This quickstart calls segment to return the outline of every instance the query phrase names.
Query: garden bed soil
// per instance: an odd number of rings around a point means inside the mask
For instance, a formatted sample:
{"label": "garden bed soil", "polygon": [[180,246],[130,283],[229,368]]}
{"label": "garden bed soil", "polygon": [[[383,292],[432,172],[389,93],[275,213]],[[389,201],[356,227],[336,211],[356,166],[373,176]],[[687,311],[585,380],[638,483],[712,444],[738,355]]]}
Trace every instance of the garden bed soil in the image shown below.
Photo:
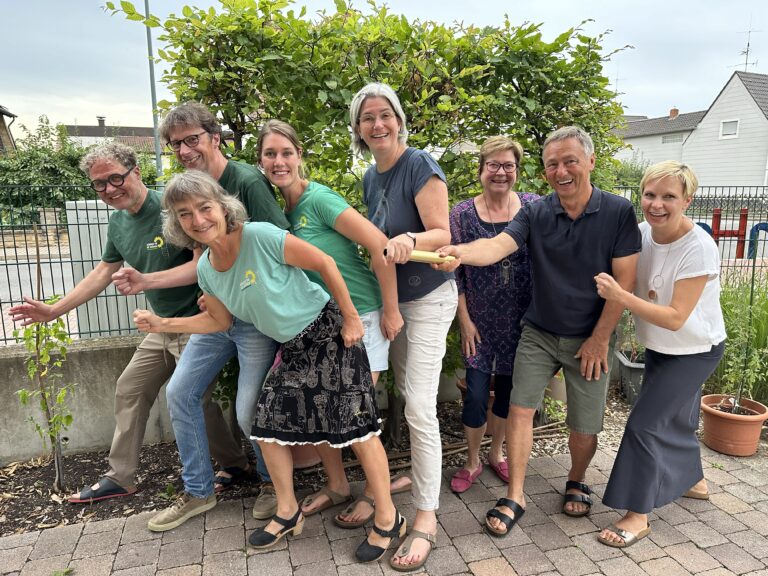
{"label": "garden bed soil", "polygon": [[[61,525],[129,516],[151,510],[159,510],[168,506],[182,488],[181,468],[175,443],[171,442],[143,446],[141,454],[137,484],[139,490],[135,496],[110,500],[89,505],[73,505],[51,491],[54,473],[50,457],[41,457],[29,461],[13,463],[0,470],[0,537]],[[107,468],[108,451],[68,454],[64,458],[64,482],[71,493],[95,482]],[[605,422],[605,429],[600,438],[600,447],[618,449],[628,410],[626,404],[615,391],[611,388]],[[438,408],[443,446],[464,441],[460,401],[440,403]],[[567,452],[567,434],[563,432],[534,442],[533,457]],[[296,492],[315,490],[324,484],[325,479],[322,473],[296,471],[294,476]],[[258,492],[258,483],[237,485],[219,496],[220,501],[255,496]],[[465,460],[465,453],[445,455],[443,464],[446,468],[462,466]],[[347,471],[351,481],[364,479],[360,467],[353,467]],[[407,426],[403,423],[401,451],[409,447]],[[344,461],[355,460],[351,449],[344,449]],[[407,459],[390,461],[390,466],[408,463]]]}

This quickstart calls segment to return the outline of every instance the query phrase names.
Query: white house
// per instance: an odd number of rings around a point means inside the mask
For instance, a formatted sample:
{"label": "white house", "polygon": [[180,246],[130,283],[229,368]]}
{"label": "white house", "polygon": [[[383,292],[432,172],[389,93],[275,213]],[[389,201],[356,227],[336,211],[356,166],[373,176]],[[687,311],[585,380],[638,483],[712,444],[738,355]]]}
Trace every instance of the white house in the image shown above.
{"label": "white house", "polygon": [[622,150],[616,157],[622,160],[632,159],[642,163],[652,163],[668,159],[680,160],[692,166],[703,186],[768,186],[768,75],[737,71],[731,77],[707,111],[679,114],[674,108],[667,117],[628,122],[621,134],[631,149]]}

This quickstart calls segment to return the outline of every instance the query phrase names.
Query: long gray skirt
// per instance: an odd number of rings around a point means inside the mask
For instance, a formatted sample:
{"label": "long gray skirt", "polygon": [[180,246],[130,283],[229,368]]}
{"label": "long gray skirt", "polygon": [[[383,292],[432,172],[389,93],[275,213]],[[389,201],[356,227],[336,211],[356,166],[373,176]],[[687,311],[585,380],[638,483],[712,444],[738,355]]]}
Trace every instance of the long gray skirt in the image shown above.
{"label": "long gray skirt", "polygon": [[629,417],[605,493],[602,499],[603,503],[613,508],[646,514],[677,499],[703,477],[699,444],[696,434],[699,422],[701,387],[717,366],[724,352],[724,343],[720,343],[707,352],[697,354],[674,356],[646,350],[644,380],[638,399]]}

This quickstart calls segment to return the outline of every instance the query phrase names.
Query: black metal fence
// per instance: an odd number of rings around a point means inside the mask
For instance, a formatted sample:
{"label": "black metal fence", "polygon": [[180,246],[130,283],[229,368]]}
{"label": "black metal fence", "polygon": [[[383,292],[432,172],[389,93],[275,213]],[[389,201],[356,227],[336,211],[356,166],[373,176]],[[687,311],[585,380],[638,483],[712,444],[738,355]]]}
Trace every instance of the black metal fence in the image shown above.
{"label": "black metal fence", "polygon": [[[14,326],[5,313],[9,306],[20,303],[23,296],[45,299],[67,293],[99,262],[105,238],[109,210],[88,187],[16,187],[0,186],[0,307],[3,312],[3,329],[0,344],[15,343],[12,333]],[[723,279],[765,283],[768,263],[768,187],[703,187],[698,193],[687,213],[694,221],[712,234],[719,244],[723,263]],[[130,314],[136,307],[144,306],[143,297],[123,297],[111,287],[88,304],[79,307],[67,315],[66,322],[72,336],[81,338],[99,335],[118,335],[134,333]],[[638,190],[621,189],[615,191],[633,200],[640,218]]]}

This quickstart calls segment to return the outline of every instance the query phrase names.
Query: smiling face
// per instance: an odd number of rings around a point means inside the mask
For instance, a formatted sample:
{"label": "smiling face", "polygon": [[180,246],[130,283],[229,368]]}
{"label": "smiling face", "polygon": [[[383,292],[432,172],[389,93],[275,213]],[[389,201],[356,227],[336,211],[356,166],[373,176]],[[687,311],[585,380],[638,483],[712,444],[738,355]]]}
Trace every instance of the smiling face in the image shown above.
{"label": "smiling face", "polygon": [[135,214],[142,207],[148,191],[141,181],[139,167],[135,167],[125,176],[122,186],[115,186],[108,182],[110,176],[114,174],[124,174],[128,168],[115,161],[107,159],[99,159],[93,163],[89,171],[89,179],[94,180],[103,180],[107,182],[104,192],[98,192],[99,198],[106,204],[118,210],[123,210]]}
{"label": "smiling face", "polygon": [[[219,134],[210,134],[206,132],[199,126],[178,126],[169,131],[169,141],[180,141],[179,149],[173,151],[177,159],[186,169],[200,170],[210,174],[221,152],[219,151],[220,138]],[[199,135],[199,140],[196,146],[192,147],[182,141],[186,138],[195,135]]]}
{"label": "smiling face", "polygon": [[298,148],[286,137],[278,133],[270,133],[262,140],[260,163],[269,181],[282,190],[286,190],[302,180],[300,172],[302,154],[302,150]]}
{"label": "smiling face", "polygon": [[172,206],[175,213],[184,232],[197,243],[205,245],[210,245],[227,235],[227,227],[224,209],[218,202],[202,197],[188,197]]}
{"label": "smiling face", "polygon": [[[507,194],[515,183],[517,176],[517,160],[512,150],[504,150],[486,156],[484,160],[484,165],[480,166],[480,181],[482,185],[484,193],[502,196]],[[488,168],[488,164],[497,164],[501,166],[495,173]],[[515,164],[515,169],[509,172],[504,170],[504,165]]]}
{"label": "smiling face", "polygon": [[595,153],[588,155],[581,144],[576,138],[567,138],[562,140],[557,140],[549,143],[544,150],[543,157],[546,179],[553,190],[557,192],[562,200],[573,200],[583,197],[589,197],[591,190],[590,174],[595,165]]}
{"label": "smiling face", "polygon": [[676,178],[667,176],[662,178],[646,182],[641,196],[641,208],[645,219],[655,232],[668,233],[673,234],[678,231],[685,211],[690,204],[691,198],[686,199],[682,182]]}
{"label": "smiling face", "polygon": [[359,122],[355,129],[368,147],[373,155],[391,153],[399,147],[398,139],[401,126],[400,121],[388,100],[379,96],[373,96],[367,98],[362,104],[359,117]]}

